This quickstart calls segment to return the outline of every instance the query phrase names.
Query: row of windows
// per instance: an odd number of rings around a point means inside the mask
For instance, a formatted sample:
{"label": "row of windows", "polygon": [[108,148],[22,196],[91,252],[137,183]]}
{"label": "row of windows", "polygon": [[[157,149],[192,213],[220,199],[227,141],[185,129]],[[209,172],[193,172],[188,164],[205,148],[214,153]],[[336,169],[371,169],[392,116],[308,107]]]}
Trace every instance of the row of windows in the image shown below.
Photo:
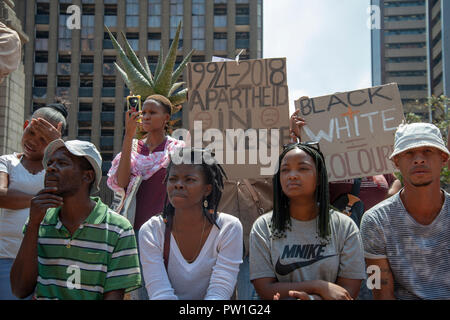
{"label": "row of windows", "polygon": [[399,85],[398,87],[400,91],[423,91],[428,89],[427,85]]}
{"label": "row of windows", "polygon": [[384,5],[386,8],[405,7],[418,6],[423,6],[425,5],[425,1],[386,1],[385,0]]}
{"label": "row of windows", "polygon": [[[36,31],[35,50],[40,51],[48,51],[49,44],[48,37],[48,31]],[[161,44],[161,33],[148,33],[147,50],[152,51],[159,51]],[[250,42],[249,43],[250,32],[236,32],[235,36],[236,40],[235,44],[236,48],[249,48]],[[196,33],[192,41],[192,48],[201,51],[205,50],[206,42],[204,31],[203,29],[202,33]],[[86,38],[81,38],[80,43],[82,52],[89,51],[94,51],[95,47],[94,39]],[[139,33],[127,33],[126,37],[130,45],[135,51],[139,50]],[[70,37],[66,39],[58,39],[58,51],[70,51],[72,47],[72,40]],[[105,33],[103,43],[103,49],[114,49],[113,45],[110,39],[109,34]],[[183,48],[183,39],[180,39],[179,44],[179,49]],[[214,40],[219,39],[215,36],[218,34],[227,34],[225,33],[214,33]],[[227,41],[221,41],[226,45]],[[217,48],[216,50],[224,50],[221,48]]]}
{"label": "row of windows", "polygon": [[420,28],[416,29],[395,29],[385,30],[384,33],[386,36],[403,35],[411,35],[424,34],[426,30],[425,28]]}
{"label": "row of windows", "polygon": [[[161,27],[161,15],[162,9],[161,0],[149,0],[147,16],[148,18],[148,27],[153,27],[157,28]],[[138,0],[127,0],[125,21],[127,27],[139,27],[139,22],[140,7]],[[227,3],[216,3],[214,6],[214,15],[215,27],[227,27]],[[237,3],[235,11],[236,17],[236,25],[249,25],[250,8],[248,2],[245,3]],[[105,4],[103,17],[105,26],[112,27],[117,26],[117,4]],[[38,24],[49,24],[50,16],[49,11],[49,3],[38,2],[36,6],[36,11],[35,22]],[[95,8],[95,4],[82,4],[82,24],[83,28],[94,23]],[[183,15],[183,1],[177,0],[171,0],[170,6],[171,24],[176,25],[175,21],[180,19]],[[199,0],[192,3],[192,16],[205,15],[205,0]],[[68,16],[67,9],[71,4],[67,3],[61,3],[59,12],[60,16],[60,25],[65,26]]]}
{"label": "row of windows", "polygon": [[419,77],[428,75],[426,70],[416,70],[414,71],[395,71],[387,72],[387,75],[390,77]]}
{"label": "row of windows", "polygon": [[410,48],[408,49],[415,48],[425,48],[426,46],[426,42],[419,42],[415,43],[389,43],[385,44],[385,47],[389,49],[401,49]]}
{"label": "row of windows", "polygon": [[401,63],[418,62],[424,62],[426,61],[426,57],[388,57],[390,58],[385,58],[385,61],[388,63]]}
{"label": "row of windows", "polygon": [[407,21],[420,21],[425,20],[426,16],[425,14],[420,14],[418,15],[403,15],[389,16],[385,16],[384,21],[387,22]]}

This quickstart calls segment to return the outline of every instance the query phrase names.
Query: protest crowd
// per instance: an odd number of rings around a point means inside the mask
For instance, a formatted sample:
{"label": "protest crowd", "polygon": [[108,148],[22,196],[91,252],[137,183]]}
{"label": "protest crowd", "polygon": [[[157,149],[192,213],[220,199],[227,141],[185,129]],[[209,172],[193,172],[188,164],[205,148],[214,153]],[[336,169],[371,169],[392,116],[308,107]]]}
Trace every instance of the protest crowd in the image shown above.
{"label": "protest crowd", "polygon": [[[0,300],[24,299],[207,300],[366,300],[450,300],[450,194],[441,188],[441,171],[448,164],[450,153],[439,128],[429,123],[403,124],[403,112],[396,85],[360,90],[343,95],[335,94],[322,99],[300,98],[295,113],[289,116],[284,58],[266,62],[267,88],[249,90],[245,93],[253,96],[253,103],[264,105],[259,128],[281,128],[277,123],[271,123],[266,105],[280,108],[279,121],[288,127],[287,143],[276,151],[273,175],[239,175],[213,157],[212,152],[169,133],[169,122],[180,103],[176,97],[149,91],[145,94],[132,89],[142,103],[138,108],[131,105],[125,116],[125,131],[121,152],[116,155],[108,174],[107,184],[118,200],[108,207],[98,196],[102,174],[102,158],[95,145],[86,141],[63,139],[69,109],[62,100],[36,110],[25,122],[20,151],[0,156]],[[208,74],[207,69],[189,66],[195,86],[189,82],[189,109],[209,110],[207,97],[217,97],[210,104],[230,103],[231,108],[252,103],[235,97],[245,97],[238,87],[229,90],[236,99],[226,99],[226,89],[208,89],[209,75],[218,82],[222,73]],[[21,55],[17,34],[0,23],[0,76],[3,80],[16,68]],[[385,98],[394,109],[378,109],[384,132],[375,131],[375,113],[355,115],[350,107],[371,105],[374,109]],[[326,106],[332,111],[346,105],[348,117],[324,117]],[[339,144],[329,138],[320,128],[331,128],[329,136],[354,138]],[[359,148],[355,138],[372,140],[373,144]],[[247,65],[224,61],[217,64],[229,64],[228,71]],[[350,125],[354,122],[355,135],[350,134]],[[359,125],[365,119],[371,128]],[[195,71],[203,73],[200,81]]]}

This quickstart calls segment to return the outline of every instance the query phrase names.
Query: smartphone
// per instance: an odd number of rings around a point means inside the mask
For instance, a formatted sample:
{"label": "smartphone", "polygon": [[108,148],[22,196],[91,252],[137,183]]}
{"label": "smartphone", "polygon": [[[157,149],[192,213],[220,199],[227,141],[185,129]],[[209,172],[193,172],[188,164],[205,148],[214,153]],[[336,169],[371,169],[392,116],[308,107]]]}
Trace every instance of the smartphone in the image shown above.
{"label": "smartphone", "polygon": [[[139,95],[129,95],[131,96],[127,96],[127,104],[128,110],[133,109],[137,112],[143,111],[141,109],[141,96]],[[137,121],[140,123],[143,121],[140,119]]]}
{"label": "smartphone", "polygon": [[133,108],[137,111],[141,111],[141,96],[137,95],[138,96],[131,95],[129,96],[127,96],[127,104],[128,110],[132,109]]}

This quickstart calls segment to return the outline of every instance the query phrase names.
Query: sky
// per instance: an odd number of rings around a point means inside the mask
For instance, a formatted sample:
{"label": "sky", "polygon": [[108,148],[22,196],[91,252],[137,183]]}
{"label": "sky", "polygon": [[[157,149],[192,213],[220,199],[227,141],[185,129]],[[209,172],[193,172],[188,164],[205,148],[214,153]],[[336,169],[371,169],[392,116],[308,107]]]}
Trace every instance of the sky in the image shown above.
{"label": "sky", "polygon": [[367,25],[370,17],[367,11],[371,0],[263,0],[263,54],[264,58],[286,57],[290,105],[290,109],[294,111],[294,101],[303,96],[316,97],[341,92],[371,87],[371,69],[370,30]]}

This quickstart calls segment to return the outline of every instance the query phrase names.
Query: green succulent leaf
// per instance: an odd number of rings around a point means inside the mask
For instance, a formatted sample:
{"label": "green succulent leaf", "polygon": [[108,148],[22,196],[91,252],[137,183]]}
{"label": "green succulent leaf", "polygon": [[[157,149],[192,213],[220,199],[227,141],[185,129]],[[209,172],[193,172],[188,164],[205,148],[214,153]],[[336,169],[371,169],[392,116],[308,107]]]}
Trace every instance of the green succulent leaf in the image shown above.
{"label": "green succulent leaf", "polygon": [[131,85],[129,80],[128,77],[128,76],[125,71],[121,68],[120,67],[115,61],[114,64],[117,70],[120,74],[122,77],[128,88],[130,88]]}
{"label": "green succulent leaf", "polygon": [[172,74],[176,59],[178,48],[179,38],[181,30],[181,21],[180,21],[174,38],[170,47],[169,52],[164,62],[161,72],[156,79],[155,84],[155,92],[156,92],[162,95],[167,96],[171,87],[172,81]]}
{"label": "green succulent leaf", "polygon": [[154,81],[152,73],[150,67],[149,67],[147,59],[144,57],[143,59],[144,63],[144,67],[146,71],[148,76],[149,76],[150,83],[153,88],[154,84]]}
{"label": "green succulent leaf", "polygon": [[183,60],[176,70],[172,75],[172,84],[174,84],[178,79],[184,70],[184,69],[191,58],[195,50],[192,50]]}
{"label": "green succulent leaf", "polygon": [[156,79],[160,76],[159,75],[162,69],[163,63],[163,48],[161,45],[157,65],[155,71],[154,78],[156,83]]}
{"label": "green succulent leaf", "polygon": [[180,82],[173,84],[168,94],[169,97],[172,96],[173,93],[185,84],[185,82]]}
{"label": "green succulent leaf", "polygon": [[135,52],[131,47],[124,33],[122,32],[121,31],[122,36],[124,39],[124,44],[125,42],[124,49],[125,51],[127,56],[130,61],[139,72],[150,82],[152,82],[151,81],[147,73],[142,65],[139,60]]}
{"label": "green succulent leaf", "polygon": [[177,106],[187,101],[187,95],[188,89],[186,88],[177,93],[177,94],[170,96],[169,99],[171,102],[173,106]]}
{"label": "green succulent leaf", "polygon": [[135,94],[139,94],[143,97],[151,88],[150,84],[147,80],[136,68],[128,58],[116,39],[112,34],[109,29],[105,25],[105,27],[109,34],[114,47],[117,51],[119,60],[123,63],[123,69],[128,77],[128,81],[129,89]]}

